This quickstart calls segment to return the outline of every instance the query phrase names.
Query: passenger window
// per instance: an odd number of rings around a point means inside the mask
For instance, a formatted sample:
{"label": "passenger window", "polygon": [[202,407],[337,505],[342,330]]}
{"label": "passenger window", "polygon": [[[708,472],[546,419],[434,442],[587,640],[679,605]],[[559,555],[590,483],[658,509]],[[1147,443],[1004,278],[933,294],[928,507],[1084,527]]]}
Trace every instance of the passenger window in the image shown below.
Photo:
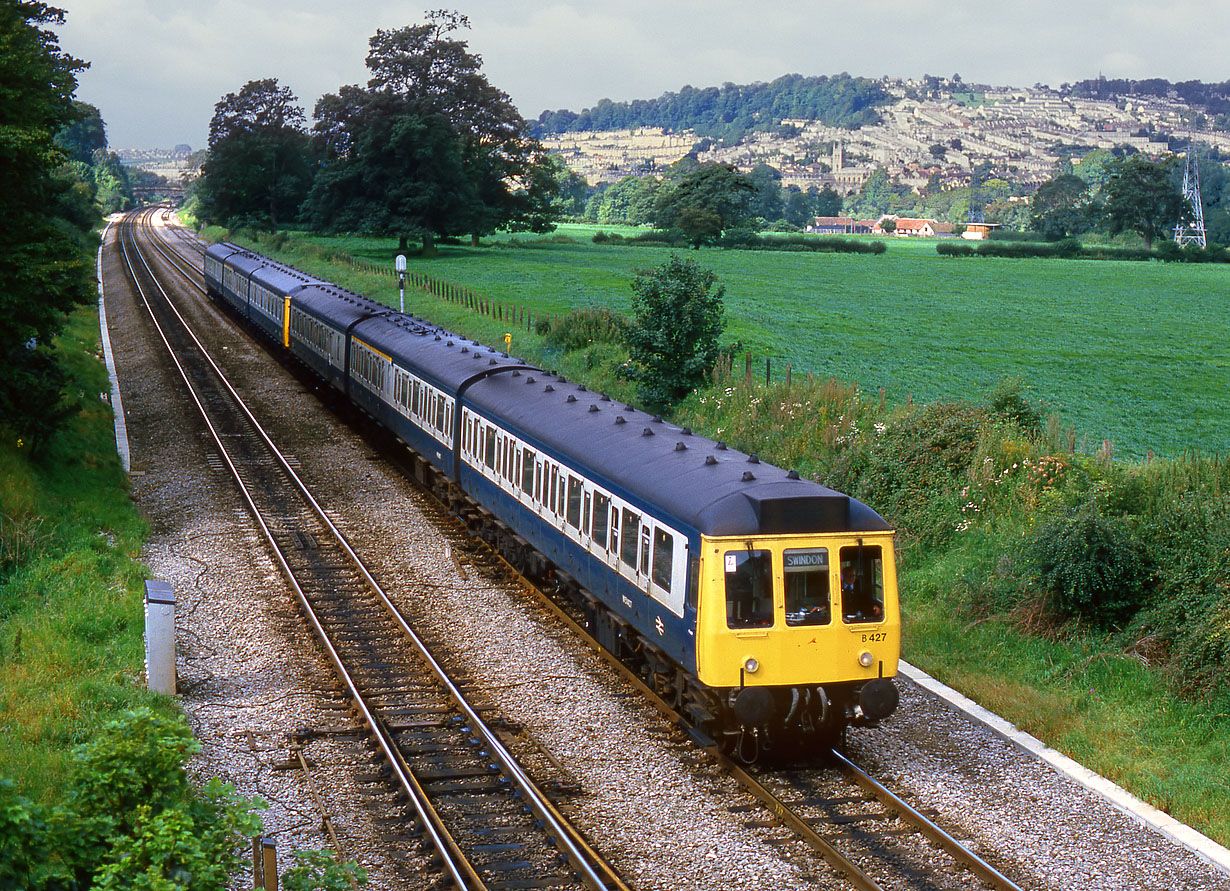
{"label": "passenger window", "polygon": [[640,520],[639,515],[625,508],[623,512],[623,546],[621,552],[621,560],[635,571],[637,564],[637,536]]}
{"label": "passenger window", "polygon": [[536,455],[532,450],[525,448],[522,455],[522,470],[521,487],[524,492],[532,494],[534,491],[534,474],[536,459]]}
{"label": "passenger window", "polygon": [[592,525],[592,540],[601,547],[606,547],[610,504],[610,499],[599,492],[594,494]]}
{"label": "passenger window", "polygon": [[649,574],[650,570],[650,523],[645,523],[641,528],[640,570],[641,574]]}
{"label": "passenger window", "polygon": [[591,494],[585,491],[582,513],[582,532],[586,535],[590,535],[590,522]]}
{"label": "passenger window", "polygon": [[580,480],[573,476],[569,475],[568,480],[567,505],[567,523],[573,527],[579,529],[581,517],[581,498],[582,486]]}
{"label": "passenger window", "polygon": [[435,426],[438,431],[444,432],[445,428],[445,397],[438,394],[436,406],[436,419]]}
{"label": "passenger window", "polygon": [[534,491],[534,499],[537,504],[542,504],[543,482],[544,465],[536,461],[535,466]]}
{"label": "passenger window", "polygon": [[724,559],[727,623],[729,628],[744,628],[767,627],[773,625],[772,580],[772,560],[770,551],[749,548],[745,550],[725,552]]}
{"label": "passenger window", "polygon": [[854,547],[843,547],[840,552],[841,568],[841,592],[843,621],[848,624],[875,622],[882,622],[884,618],[884,600],[881,553],[880,546],[860,546]]}
{"label": "passenger window", "polygon": [[612,505],[610,535],[608,545],[608,551],[614,554],[619,553],[620,529],[620,509]]}
{"label": "passenger window", "polygon": [[484,460],[489,470],[494,468],[496,453],[496,432],[494,427],[486,427],[484,439]]}
{"label": "passenger window", "polygon": [[548,502],[548,506],[553,513],[559,513],[557,500],[558,470],[557,466],[551,465],[550,492],[550,496]]}
{"label": "passenger window", "polygon": [[674,538],[670,533],[660,528],[656,528],[654,532],[653,553],[653,582],[668,593],[671,589],[673,570],[673,550]]}
{"label": "passenger window", "polygon": [[828,549],[824,548],[785,549],[783,556],[783,564],[785,587],[785,606],[786,622],[788,626],[829,625],[831,620]]}

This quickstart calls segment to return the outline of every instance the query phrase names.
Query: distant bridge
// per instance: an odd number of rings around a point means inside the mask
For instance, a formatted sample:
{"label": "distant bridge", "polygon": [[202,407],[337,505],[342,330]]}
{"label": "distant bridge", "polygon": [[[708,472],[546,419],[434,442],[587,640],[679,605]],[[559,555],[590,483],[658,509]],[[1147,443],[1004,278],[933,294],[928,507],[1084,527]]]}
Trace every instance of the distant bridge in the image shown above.
{"label": "distant bridge", "polygon": [[139,186],[133,187],[133,195],[137,203],[148,200],[155,195],[182,201],[184,194],[184,186],[171,184],[155,186]]}

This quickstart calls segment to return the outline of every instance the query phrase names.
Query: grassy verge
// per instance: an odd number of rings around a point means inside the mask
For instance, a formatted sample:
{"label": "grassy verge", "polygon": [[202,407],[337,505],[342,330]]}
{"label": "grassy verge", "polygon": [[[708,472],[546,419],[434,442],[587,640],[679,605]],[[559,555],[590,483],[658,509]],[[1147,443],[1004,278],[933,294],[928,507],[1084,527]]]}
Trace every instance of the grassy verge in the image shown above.
{"label": "grassy verge", "polygon": [[57,801],[67,777],[71,746],[88,741],[118,710],[156,703],[139,680],[143,665],[143,569],[137,559],[145,528],[127,494],[127,482],[115,450],[111,408],[102,398],[109,386],[100,361],[98,318],[94,307],[76,312],[60,341],[62,360],[72,376],[70,399],[81,408],[43,455],[33,457],[8,436],[0,442],[0,775],[10,777],[28,798],[48,803]]}
{"label": "grassy verge", "polygon": [[[1036,391],[1050,396],[1066,344],[1083,356],[1081,384],[1109,415],[1134,402],[1160,412],[1165,400],[1196,398],[1154,391],[1169,364],[1196,361],[1204,346],[1160,343],[1131,320],[1148,306],[1175,330],[1197,316],[1192,303],[1212,268],[1127,264],[1095,288],[1078,261],[985,261],[998,275],[959,284],[945,277],[944,259],[892,245],[899,263],[885,266],[886,258],[812,257],[706,252],[701,258],[729,282],[732,329],[767,341],[833,343],[839,361],[865,368],[893,350],[945,381],[935,403],[896,402],[801,361],[791,386],[723,376],[678,408],[676,421],[852,492],[886,514],[900,531],[906,657],[1071,756],[1225,844],[1230,841],[1230,701],[1223,648],[1230,635],[1230,481],[1225,463],[1206,459],[1124,463],[1111,448],[1084,451],[1057,416],[1045,424],[1017,394],[981,394],[981,385],[1025,366]],[[630,268],[654,265],[670,252],[649,248],[597,248],[558,239],[510,247],[446,248],[440,260],[416,261],[434,276],[549,313],[597,304],[623,309]],[[1147,582],[1146,599],[1115,620],[1056,611],[1040,583],[1030,550],[1044,527],[1089,511],[1142,544],[1154,564],[1137,568]],[[390,278],[323,261],[304,245],[321,245],[370,259],[384,259],[393,244],[365,240],[294,239],[254,247],[389,303]],[[622,356],[617,345],[597,342],[566,352],[549,338],[518,331],[513,351],[622,399],[631,394],[610,372]],[[505,326],[453,304],[408,292],[408,309],[481,342],[500,345]],[[824,296],[786,308],[782,295],[802,287],[801,262],[814,283],[849,276],[841,307]],[[1148,294],[1175,270],[1168,286],[1188,293],[1163,311]],[[1171,424],[1168,441],[1187,447],[1196,431]],[[1216,411],[1219,397],[1205,386],[1200,417]],[[896,316],[906,335],[894,345],[883,338]],[[1136,434],[1143,452],[1154,429]],[[568,283],[588,282],[585,297]],[[792,357],[820,347],[801,345]]]}

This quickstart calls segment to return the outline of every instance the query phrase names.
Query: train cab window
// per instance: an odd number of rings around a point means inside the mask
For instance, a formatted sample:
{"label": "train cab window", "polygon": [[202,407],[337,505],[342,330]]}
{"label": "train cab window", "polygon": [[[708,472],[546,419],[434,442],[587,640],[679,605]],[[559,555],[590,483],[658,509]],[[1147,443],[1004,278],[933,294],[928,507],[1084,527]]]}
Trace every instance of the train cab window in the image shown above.
{"label": "train cab window", "polygon": [[637,567],[638,533],[641,516],[625,508],[623,512],[623,545],[620,552],[622,561],[635,571]]}
{"label": "train cab window", "polygon": [[496,453],[496,433],[495,428],[490,426],[485,428],[484,435],[484,459],[486,466],[490,469],[494,469]]}
{"label": "train cab window", "polygon": [[525,447],[522,451],[521,480],[521,487],[523,492],[531,494],[534,492],[534,483],[536,460],[536,455],[534,451]]}
{"label": "train cab window", "polygon": [[667,592],[671,590],[674,556],[674,537],[668,532],[660,528],[654,529],[652,573],[653,582],[660,588]]}
{"label": "train cab window", "polygon": [[824,548],[787,548],[783,555],[783,564],[785,587],[785,607],[787,626],[826,625],[831,623],[829,568],[828,550]]}
{"label": "train cab window", "polygon": [[591,535],[594,543],[601,547],[607,547],[608,523],[610,512],[610,499],[600,492],[594,492]]}
{"label": "train cab window", "polygon": [[582,486],[581,481],[573,476],[569,475],[568,479],[566,519],[569,525],[579,529],[581,520]]}
{"label": "train cab window", "polygon": [[729,628],[749,628],[768,627],[773,624],[773,582],[772,555],[769,550],[748,549],[724,552],[727,623]]}
{"label": "train cab window", "polygon": [[842,619],[847,624],[874,622],[882,622],[884,618],[884,597],[881,550],[879,546],[859,546],[843,547],[840,552]]}

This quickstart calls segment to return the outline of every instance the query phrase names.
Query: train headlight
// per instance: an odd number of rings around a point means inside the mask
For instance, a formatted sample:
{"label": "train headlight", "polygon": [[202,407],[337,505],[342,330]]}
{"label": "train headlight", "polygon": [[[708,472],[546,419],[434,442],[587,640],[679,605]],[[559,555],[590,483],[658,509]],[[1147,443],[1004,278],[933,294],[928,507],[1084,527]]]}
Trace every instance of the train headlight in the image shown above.
{"label": "train headlight", "polygon": [[743,667],[747,673],[754,673],[760,668],[758,660],[753,657],[750,657],[745,660]]}
{"label": "train headlight", "polygon": [[874,661],[873,655],[870,651],[864,650],[858,655],[858,661],[861,666],[865,668],[870,668]]}

